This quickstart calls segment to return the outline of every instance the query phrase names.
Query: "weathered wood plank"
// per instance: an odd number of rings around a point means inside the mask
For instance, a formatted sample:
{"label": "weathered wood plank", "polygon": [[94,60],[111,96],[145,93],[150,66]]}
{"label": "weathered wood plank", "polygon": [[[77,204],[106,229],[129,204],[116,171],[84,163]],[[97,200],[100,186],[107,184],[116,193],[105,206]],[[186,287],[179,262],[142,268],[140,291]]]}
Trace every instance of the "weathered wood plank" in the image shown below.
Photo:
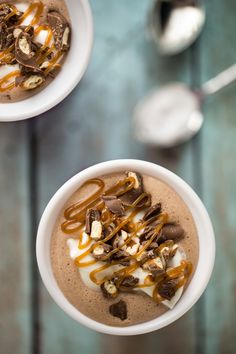
{"label": "weathered wood plank", "polygon": [[0,220],[0,295],[0,348],[1,353],[8,354],[16,353],[23,354],[30,354],[31,335],[30,314],[31,305],[30,292],[30,268],[29,229],[28,209],[29,205],[28,192],[28,167],[26,126],[24,123],[12,124],[1,124],[0,131],[0,193],[1,197],[0,210],[1,219]]}
{"label": "weathered wood plank", "polygon": [[[92,63],[83,81],[66,101],[47,114],[44,118],[38,121],[38,155],[39,207],[41,213],[49,198],[64,181],[83,168],[100,161],[117,158],[134,158],[145,159],[159,163],[180,174],[189,182],[193,182],[193,149],[191,143],[170,151],[163,151],[152,149],[148,149],[135,141],[132,132],[131,120],[133,108],[137,101],[145,95],[153,86],[160,85],[170,80],[181,80],[191,82],[190,52],[176,58],[166,59],[158,59],[155,48],[146,38],[146,26],[147,14],[151,1],[112,2],[107,0],[99,1],[93,0],[92,5],[96,29],[95,44]],[[76,349],[86,353],[109,353],[111,349],[115,353],[129,353],[132,347],[138,353],[152,353],[157,346],[160,352],[174,351],[176,353],[193,353],[195,344],[195,323],[193,311],[173,325],[157,333],[147,335],[134,338],[118,338],[98,335],[78,325],[68,318],[53,303],[43,287],[41,301],[42,337],[42,353],[73,353]],[[171,333],[172,341],[168,340]]]}
{"label": "weathered wood plank", "polygon": [[[235,216],[236,204],[236,194],[235,183],[236,167],[235,163],[236,149],[236,126],[235,122],[236,102],[235,98],[236,88],[234,84],[223,91],[208,99],[204,109],[206,120],[202,133],[203,149],[203,184],[204,200],[208,208],[214,224],[216,234],[217,248],[216,263],[212,279],[206,293],[206,353],[225,353],[230,354],[236,351],[235,333],[236,321],[235,309],[236,305],[235,261],[236,257],[236,220]],[[202,80],[205,81],[229,66],[235,63],[235,19],[236,5],[235,1],[210,1],[206,2],[209,15],[205,33],[203,38],[201,54],[202,68]]]}

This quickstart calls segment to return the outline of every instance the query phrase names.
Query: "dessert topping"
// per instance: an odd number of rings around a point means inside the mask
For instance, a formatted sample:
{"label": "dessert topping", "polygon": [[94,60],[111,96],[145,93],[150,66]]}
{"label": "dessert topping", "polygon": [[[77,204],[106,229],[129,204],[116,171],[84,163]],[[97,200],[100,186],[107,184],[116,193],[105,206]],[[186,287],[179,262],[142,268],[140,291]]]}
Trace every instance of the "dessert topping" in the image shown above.
{"label": "dessert topping", "polygon": [[109,310],[109,311],[112,316],[120,318],[123,321],[127,319],[127,306],[125,301],[121,300],[120,301],[114,304],[110,305]]}

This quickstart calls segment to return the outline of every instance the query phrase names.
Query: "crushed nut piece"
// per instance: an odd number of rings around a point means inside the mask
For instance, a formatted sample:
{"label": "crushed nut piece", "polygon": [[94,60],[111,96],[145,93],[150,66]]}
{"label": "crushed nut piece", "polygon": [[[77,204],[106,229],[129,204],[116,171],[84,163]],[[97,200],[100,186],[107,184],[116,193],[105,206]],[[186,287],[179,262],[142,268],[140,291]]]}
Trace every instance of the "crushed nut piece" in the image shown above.
{"label": "crushed nut piece", "polygon": [[36,88],[40,86],[45,80],[46,79],[39,75],[31,75],[23,81],[22,86],[23,88],[27,90],[31,90]]}
{"label": "crushed nut piece", "polygon": [[115,298],[118,294],[118,290],[116,286],[112,280],[108,280],[101,284],[101,289],[103,293],[104,297],[109,298]]}
{"label": "crushed nut piece", "polygon": [[102,235],[102,225],[100,221],[94,220],[92,223],[91,228],[91,232],[90,237],[95,240],[97,240],[101,239]]}

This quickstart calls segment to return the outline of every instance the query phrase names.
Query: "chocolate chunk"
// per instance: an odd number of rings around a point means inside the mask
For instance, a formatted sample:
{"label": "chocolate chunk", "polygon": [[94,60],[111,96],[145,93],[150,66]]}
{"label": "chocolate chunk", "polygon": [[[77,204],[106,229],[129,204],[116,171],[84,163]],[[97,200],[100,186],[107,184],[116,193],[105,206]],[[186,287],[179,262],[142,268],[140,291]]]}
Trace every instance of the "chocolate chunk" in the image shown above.
{"label": "chocolate chunk", "polygon": [[128,233],[126,231],[122,230],[121,230],[120,234],[118,234],[114,237],[112,239],[112,244],[113,248],[116,248],[121,246],[124,245],[124,244],[128,237]]}
{"label": "chocolate chunk", "polygon": [[175,289],[176,285],[176,281],[174,280],[163,280],[158,286],[158,292],[162,298],[169,300],[174,296],[176,291]]}
{"label": "chocolate chunk", "polygon": [[155,257],[157,258],[150,259],[144,263],[142,264],[142,268],[145,270],[151,271],[162,270],[164,267],[163,263],[160,257]]}
{"label": "chocolate chunk", "polygon": [[125,277],[122,281],[120,285],[122,285],[120,286],[126,288],[130,289],[135,287],[139,282],[139,278],[135,277],[131,275],[129,275]]}
{"label": "chocolate chunk", "polygon": [[32,40],[31,36],[27,33],[22,31],[17,37],[16,40],[16,47],[15,52],[17,61],[21,64],[22,64],[23,66],[25,61],[29,61],[35,54],[32,49]]}
{"label": "chocolate chunk", "polygon": [[94,221],[100,221],[101,216],[99,211],[95,208],[90,208],[92,209],[88,209],[86,213],[86,225],[85,232],[88,234],[92,233],[91,232],[91,228],[93,220]]}
{"label": "chocolate chunk", "polygon": [[102,283],[100,287],[101,287],[102,292],[105,298],[115,298],[118,294],[118,290],[113,280],[108,280],[103,283]]}
{"label": "chocolate chunk", "polygon": [[0,23],[0,51],[2,51],[7,48],[6,43],[7,31],[7,27],[5,23]]}
{"label": "chocolate chunk", "polygon": [[[127,177],[133,177],[135,180],[134,187],[127,192],[120,196],[120,198],[122,202],[125,206],[131,206],[138,198],[144,191],[143,187],[143,183],[142,176],[136,172],[127,172]],[[136,207],[140,207],[139,203]],[[141,204],[143,204],[143,200],[142,199]]]}
{"label": "chocolate chunk", "polygon": [[151,273],[154,281],[157,281],[155,280],[160,279],[161,276],[163,279],[166,273],[164,269],[154,269],[150,271],[152,272]]}
{"label": "chocolate chunk", "polygon": [[147,220],[159,215],[161,212],[161,203],[158,203],[154,205],[149,208],[145,213],[143,217],[143,220],[146,221],[147,221]]}
{"label": "chocolate chunk", "polygon": [[47,19],[49,24],[52,29],[53,34],[54,38],[54,42],[57,49],[61,50],[66,51],[69,49],[70,45],[70,36],[71,32],[69,23],[67,21],[64,16],[57,11],[55,10],[51,10],[48,12]]}
{"label": "chocolate chunk", "polygon": [[19,19],[22,14],[22,12],[18,11],[18,9],[16,13],[12,14],[12,16],[6,20],[6,17],[12,13],[13,13],[13,7],[11,4],[5,3],[1,3],[0,6],[1,6],[0,11],[0,22],[5,22],[7,25],[8,26],[14,25]]}
{"label": "chocolate chunk", "polygon": [[102,244],[98,244],[93,250],[92,253],[94,258],[98,260],[101,260],[106,259],[107,261],[107,257],[108,253],[112,250],[112,246],[109,245],[105,243],[100,243]]}
{"label": "chocolate chunk", "polygon": [[126,319],[127,319],[127,306],[125,301],[121,300],[117,303],[113,304],[109,307],[109,311],[112,316],[120,318],[122,321]]}
{"label": "chocolate chunk", "polygon": [[119,199],[115,196],[102,196],[101,198],[105,204],[108,209],[113,213],[118,216],[122,216],[125,214],[125,210],[123,205],[120,199]]}
{"label": "chocolate chunk", "polygon": [[43,77],[42,73],[43,74],[38,65],[36,62],[35,55],[37,49],[35,46],[36,44],[32,42],[32,38],[29,34],[22,31],[17,37],[16,40],[15,57],[17,61],[20,65],[21,67],[21,71],[23,75],[27,75],[35,73],[41,74]]}
{"label": "chocolate chunk", "polygon": [[17,76],[15,79],[15,85],[16,87],[21,86],[26,79],[26,77],[24,76]]}
{"label": "chocolate chunk", "polygon": [[163,226],[158,236],[158,243],[161,243],[167,240],[171,240],[175,241],[179,240],[184,237],[184,231],[182,227],[178,224],[172,223],[168,223]]}

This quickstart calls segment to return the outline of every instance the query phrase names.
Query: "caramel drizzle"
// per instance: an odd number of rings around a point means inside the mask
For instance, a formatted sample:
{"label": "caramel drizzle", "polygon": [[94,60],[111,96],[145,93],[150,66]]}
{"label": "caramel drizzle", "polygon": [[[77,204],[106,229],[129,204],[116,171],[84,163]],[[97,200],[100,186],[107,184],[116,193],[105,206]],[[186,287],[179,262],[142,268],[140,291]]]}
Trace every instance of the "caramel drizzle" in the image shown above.
{"label": "caramel drizzle", "polygon": [[[130,207],[126,207],[126,210],[132,209],[128,217],[118,218],[106,209],[101,198],[102,195],[113,195],[120,196],[133,188],[135,181],[133,177],[126,177],[108,189],[104,191],[105,185],[101,179],[95,178],[84,183],[81,187],[91,186],[93,185],[97,187],[93,193],[88,197],[70,206],[65,210],[64,215],[66,221],[62,223],[61,227],[62,231],[68,234],[79,232],[79,240],[78,249],[87,249],[74,260],[76,265],[81,268],[95,264],[99,261],[95,259],[87,261],[83,260],[98,246],[107,242],[127,225],[132,226],[132,231],[125,241],[119,246],[109,252],[101,261],[105,261],[120,250],[131,241],[134,236],[139,237],[138,233],[152,222],[154,218],[145,221],[134,222],[135,216],[146,207],[135,210],[135,208],[143,199],[147,197],[147,193],[142,193]],[[131,264],[127,266],[122,266],[122,268],[116,271],[111,276],[97,277],[100,273],[109,268],[120,264],[120,261],[112,261],[97,268],[90,272],[89,276],[91,281],[100,286],[105,281],[117,277],[120,285],[125,277],[135,271],[141,264],[141,257],[143,253],[153,241],[160,231],[163,226],[168,222],[168,214],[162,212],[158,217],[158,222],[150,239],[139,250],[137,254],[124,257],[123,261],[130,260]],[[169,268],[164,275],[160,275],[155,281],[150,274],[145,279],[144,284],[137,284],[134,288],[142,288],[154,286],[153,294],[152,295],[155,301],[159,303],[164,300],[158,293],[158,287],[160,283],[164,278],[173,279],[178,279],[176,290],[186,283],[192,271],[192,266],[190,262],[182,261],[180,266],[173,268]],[[92,243],[92,239],[88,235],[88,240],[83,243],[83,230],[85,226],[86,210],[95,207],[102,212],[102,220],[105,227],[113,222],[118,220],[116,227],[102,240]],[[159,252],[165,247],[170,247],[174,244],[172,240],[167,240],[158,247],[157,252]]]}
{"label": "caramel drizzle", "polygon": [[4,92],[5,91],[10,90],[15,86],[15,82],[11,80],[11,82],[9,83],[7,82],[11,79],[14,79],[19,76],[20,76],[20,71],[18,70],[11,72],[0,79],[0,92]]}
{"label": "caramel drizzle", "polygon": [[[101,210],[104,204],[100,198],[102,194],[107,195],[113,195],[120,196],[128,191],[133,188],[135,182],[132,177],[128,177],[121,181],[120,181],[114,186],[105,191],[104,190],[105,185],[103,181],[99,179],[93,179],[86,182],[84,184],[82,187],[84,187],[90,184],[94,184],[98,186],[98,189],[88,198],[81,202],[76,203],[71,206],[65,210],[64,216],[66,220],[61,226],[63,233],[70,234],[82,230],[83,227],[87,209],[95,207],[99,210]],[[118,190],[124,187],[121,191]]]}
{"label": "caramel drizzle", "polygon": [[[36,37],[41,31],[45,30],[49,31],[43,45],[36,53],[37,60],[36,61],[38,65],[42,64],[49,54],[54,53],[55,49],[53,45],[45,52],[47,53],[42,53],[50,44],[53,37],[52,29],[47,25],[39,25],[35,30]],[[27,27],[26,26],[25,32],[28,32],[31,26],[36,26],[39,22],[44,9],[44,4],[40,1],[35,3],[30,4],[27,9],[24,13],[20,18],[17,25],[21,25],[26,18],[33,13],[35,14]],[[11,82],[9,85],[3,86],[9,79],[19,76],[20,71],[13,71],[11,77],[9,73],[0,79],[0,92],[3,92],[11,90],[15,87],[15,82]],[[14,43],[4,50],[0,52],[0,65],[5,64],[9,64],[15,58],[12,52],[14,48]],[[61,58],[63,56],[63,52],[60,51],[56,52],[51,60],[48,60],[48,66],[45,71],[45,75],[47,75],[56,68],[60,68],[61,66],[58,62]],[[14,5],[10,5],[12,11],[4,19],[5,22],[11,17],[18,13],[17,9]],[[4,6],[0,5],[0,9]]]}

